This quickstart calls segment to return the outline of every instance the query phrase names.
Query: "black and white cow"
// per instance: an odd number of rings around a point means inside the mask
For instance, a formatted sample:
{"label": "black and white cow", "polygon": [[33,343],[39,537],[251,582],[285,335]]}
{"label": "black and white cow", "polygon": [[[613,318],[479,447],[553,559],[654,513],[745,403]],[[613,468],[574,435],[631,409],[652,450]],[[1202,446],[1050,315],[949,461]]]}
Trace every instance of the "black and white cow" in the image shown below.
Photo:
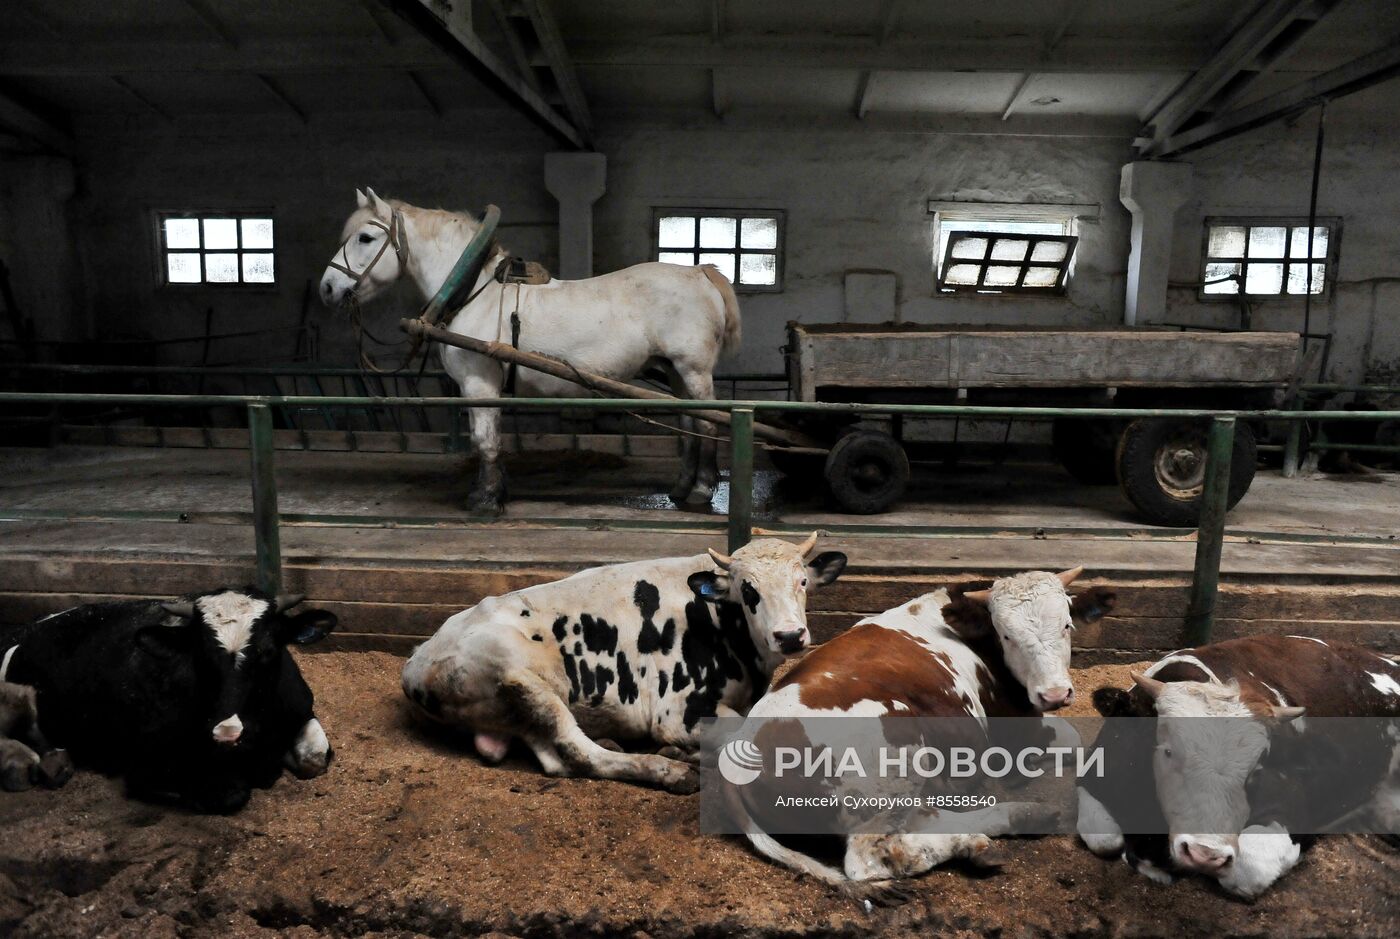
{"label": "black and white cow", "polygon": [[[779,662],[807,647],[806,599],[809,591],[836,581],[846,563],[846,555],[829,551],[813,557],[817,532],[800,545],[769,539],[756,540],[727,556],[721,553],[619,564],[586,570],[564,579],[487,599],[448,620],[410,659],[403,670],[403,691],[428,717],[472,730],[478,752],[491,763],[503,759],[512,738],[521,738],[549,775],[581,775],[645,782],[683,793],[696,790],[699,776],[688,763],[664,754],[682,755],[699,747],[701,718],[744,714],[765,691]],[[598,738],[653,741],[665,745],[662,754],[620,753],[597,743]]]}
{"label": "black and white cow", "polygon": [[36,697],[32,688],[0,680],[0,788],[13,792],[28,790],[38,783],[56,789],[65,784],[73,773],[72,763],[66,752],[50,745],[39,727]]}
{"label": "black and white cow", "polygon": [[[1254,636],[1174,652],[1134,677],[1133,689],[1099,688],[1093,700],[1103,716],[1149,718],[1139,730],[1130,722],[1109,723],[1099,738],[1110,772],[1101,779],[1085,778],[1079,791],[1079,833],[1088,848],[1103,856],[1122,856],[1138,873],[1169,884],[1175,871],[1214,877],[1227,892],[1254,898],[1297,864],[1308,833],[1326,830],[1340,815],[1365,810],[1384,831],[1400,831],[1400,745],[1394,737],[1400,716],[1400,665],[1365,648],[1306,637]],[[1387,718],[1361,728],[1376,738],[1359,747],[1350,739],[1335,758],[1320,758],[1322,748],[1336,744],[1307,721],[1326,717]],[[1121,767],[1130,778],[1150,780],[1149,791],[1131,791],[1112,768]]]}
{"label": "black and white cow", "polygon": [[335,625],[335,615],[317,608],[287,615],[300,598],[275,599],[251,588],[227,588],[170,602],[128,601],[81,606],[0,635],[0,678],[30,686],[36,691],[40,724],[45,737],[70,751],[77,764],[124,777],[133,796],[167,801],[174,800],[204,812],[235,813],[249,801],[251,789],[271,786],[286,768],[305,779],[326,771],[334,754],[313,709],[313,695],[286,647],[320,641]]}

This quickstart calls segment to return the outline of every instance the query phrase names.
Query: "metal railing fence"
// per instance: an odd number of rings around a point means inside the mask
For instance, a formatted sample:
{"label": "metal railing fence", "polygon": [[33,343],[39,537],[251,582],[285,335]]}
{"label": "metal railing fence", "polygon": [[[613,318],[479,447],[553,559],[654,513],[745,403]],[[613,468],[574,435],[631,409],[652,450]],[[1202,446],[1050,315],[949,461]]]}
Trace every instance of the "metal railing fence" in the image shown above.
{"label": "metal railing fence", "polygon": [[274,466],[273,409],[319,406],[532,410],[586,407],[603,411],[672,412],[719,410],[730,411],[730,499],[727,526],[729,552],[736,550],[752,538],[754,423],[760,413],[911,416],[931,418],[1138,419],[1210,420],[1208,447],[1194,567],[1183,636],[1185,645],[1197,645],[1210,640],[1218,591],[1234,434],[1239,421],[1289,421],[1295,425],[1314,420],[1367,421],[1400,420],[1400,411],[1213,410],[1209,409],[1054,407],[829,403],[752,400],[649,400],[641,399],[392,397],[101,394],[0,392],[0,406],[83,404],[134,405],[164,407],[243,405],[247,410],[258,587],[275,594],[281,586],[280,520]]}

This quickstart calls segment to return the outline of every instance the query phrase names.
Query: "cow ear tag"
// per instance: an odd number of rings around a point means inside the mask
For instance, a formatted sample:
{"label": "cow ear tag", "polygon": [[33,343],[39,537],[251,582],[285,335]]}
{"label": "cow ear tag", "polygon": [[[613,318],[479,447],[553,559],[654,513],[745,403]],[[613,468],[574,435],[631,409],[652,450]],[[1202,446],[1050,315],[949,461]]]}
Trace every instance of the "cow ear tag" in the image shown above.
{"label": "cow ear tag", "polygon": [[727,585],[722,582],[720,575],[715,573],[702,571],[691,575],[688,579],[688,584],[696,595],[700,598],[707,601],[716,602],[723,599],[727,592]]}

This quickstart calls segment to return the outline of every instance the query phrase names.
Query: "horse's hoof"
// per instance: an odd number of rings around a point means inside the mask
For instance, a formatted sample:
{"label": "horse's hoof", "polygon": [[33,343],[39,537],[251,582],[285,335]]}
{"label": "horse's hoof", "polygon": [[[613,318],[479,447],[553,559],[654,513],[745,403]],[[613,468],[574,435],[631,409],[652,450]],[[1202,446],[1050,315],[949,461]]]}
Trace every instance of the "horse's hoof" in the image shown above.
{"label": "horse's hoof", "polygon": [[498,518],[504,513],[504,506],[502,500],[489,497],[481,497],[469,499],[466,506],[467,513],[471,515]]}
{"label": "horse's hoof", "polygon": [[54,789],[60,788],[68,782],[74,774],[74,764],[66,752],[62,750],[54,750],[44,755],[41,759],[38,770],[39,781],[49,788]]}
{"label": "horse's hoof", "polygon": [[701,506],[711,504],[713,497],[714,491],[712,487],[697,485],[685,496],[684,504],[691,506]]}

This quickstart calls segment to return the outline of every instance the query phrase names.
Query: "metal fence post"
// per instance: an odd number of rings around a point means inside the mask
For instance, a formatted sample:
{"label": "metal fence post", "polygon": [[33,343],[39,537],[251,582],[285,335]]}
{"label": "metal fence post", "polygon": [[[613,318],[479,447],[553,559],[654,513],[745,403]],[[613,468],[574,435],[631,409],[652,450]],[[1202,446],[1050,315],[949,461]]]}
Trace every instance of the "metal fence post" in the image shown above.
{"label": "metal fence post", "polygon": [[1284,451],[1282,470],[1283,477],[1288,478],[1295,477],[1300,467],[1300,462],[1302,458],[1302,438],[1304,422],[1300,420],[1295,420],[1290,423]]}
{"label": "metal fence post", "polygon": [[752,533],[754,434],[754,412],[752,408],[732,408],[729,509],[728,520],[728,550],[730,554],[750,541]]}
{"label": "metal fence post", "polygon": [[280,536],[274,461],[272,409],[266,404],[252,403],[247,406],[250,443],[254,531],[257,569],[256,583],[259,589],[270,595],[278,595],[281,587],[281,561]]}
{"label": "metal fence post", "polygon": [[1189,647],[1207,643],[1211,640],[1218,586],[1230,481],[1231,462],[1236,422],[1234,417],[1215,417],[1209,429],[1206,464],[1193,577],[1185,620],[1183,643]]}

